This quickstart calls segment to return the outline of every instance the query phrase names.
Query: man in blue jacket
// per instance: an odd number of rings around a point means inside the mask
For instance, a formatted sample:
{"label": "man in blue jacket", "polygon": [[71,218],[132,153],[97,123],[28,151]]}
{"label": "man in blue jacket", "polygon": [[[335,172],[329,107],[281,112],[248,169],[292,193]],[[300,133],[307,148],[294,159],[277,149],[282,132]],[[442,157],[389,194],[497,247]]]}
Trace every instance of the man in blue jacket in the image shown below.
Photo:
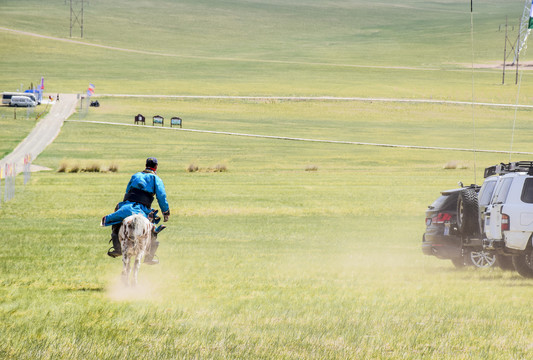
{"label": "man in blue jacket", "polygon": [[[112,232],[111,239],[113,246],[108,252],[108,256],[115,257],[122,255],[118,234],[123,220],[127,217],[133,214],[141,214],[147,217],[155,211],[151,207],[155,195],[157,200],[165,221],[168,221],[170,213],[164,185],[162,181],[156,174],[158,163],[156,158],[151,157],[146,160],[146,169],[133,175],[128,183],[123,201],[118,203],[114,213],[104,216],[101,223],[102,226],[112,226]],[[148,264],[157,264],[158,260],[154,258],[159,242],[155,241],[151,245],[149,254],[146,254],[144,262]]]}

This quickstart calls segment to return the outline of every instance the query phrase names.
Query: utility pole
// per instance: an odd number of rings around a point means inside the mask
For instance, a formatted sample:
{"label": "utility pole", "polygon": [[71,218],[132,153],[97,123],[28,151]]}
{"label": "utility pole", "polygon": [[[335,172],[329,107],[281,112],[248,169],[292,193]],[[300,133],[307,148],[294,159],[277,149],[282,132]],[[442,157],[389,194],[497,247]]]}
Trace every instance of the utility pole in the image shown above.
{"label": "utility pole", "polygon": [[[505,74],[507,63],[507,58],[512,55],[514,56],[513,62],[509,64],[510,66],[514,65],[516,67],[516,71],[518,74],[518,69],[519,53],[515,47],[518,46],[520,38],[520,33],[518,34],[517,39],[513,42],[509,39],[508,30],[508,20],[506,16],[505,31],[504,54],[503,62],[502,81],[502,86],[505,82]],[[514,82],[517,83],[517,78]],[[514,25],[512,28],[514,29]]]}
{"label": "utility pole", "polygon": [[[70,37],[72,37],[72,32],[74,25],[78,24],[80,26],[81,32],[81,38],[83,38],[84,23],[83,19],[84,11],[84,0],[74,0],[70,0]],[[72,2],[76,3],[74,5],[80,5],[81,2],[81,8],[77,8],[75,9]]]}
{"label": "utility pole", "polygon": [[519,65],[519,52],[516,56],[516,69],[515,84],[518,84]]}
{"label": "utility pole", "polygon": [[507,33],[508,27],[508,20],[506,15],[505,32],[505,38],[504,51],[503,68],[502,85],[504,84],[505,80],[505,76],[506,58],[506,53],[508,38],[508,31]]}

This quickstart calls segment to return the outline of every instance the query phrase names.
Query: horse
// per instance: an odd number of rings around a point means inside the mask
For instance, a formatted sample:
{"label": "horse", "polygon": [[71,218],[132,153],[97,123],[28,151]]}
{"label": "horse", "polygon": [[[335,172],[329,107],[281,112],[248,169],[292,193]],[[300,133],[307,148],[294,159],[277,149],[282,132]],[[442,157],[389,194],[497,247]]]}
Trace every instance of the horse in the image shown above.
{"label": "horse", "polygon": [[[124,219],[119,232],[119,240],[121,244],[123,259],[122,281],[126,287],[130,282],[130,273],[132,276],[131,285],[137,285],[138,272],[141,264],[141,260],[145,254],[150,251],[151,244],[155,243],[157,238],[157,234],[152,223],[145,217],[139,214],[134,214]],[[135,260],[132,268],[130,262],[133,257]]]}

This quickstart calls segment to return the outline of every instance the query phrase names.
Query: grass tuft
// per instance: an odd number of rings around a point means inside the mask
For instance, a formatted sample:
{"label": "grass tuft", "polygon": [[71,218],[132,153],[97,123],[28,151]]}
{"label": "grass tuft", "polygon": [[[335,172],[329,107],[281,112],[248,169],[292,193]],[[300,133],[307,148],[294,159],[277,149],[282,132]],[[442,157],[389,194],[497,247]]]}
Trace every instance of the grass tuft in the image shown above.
{"label": "grass tuft", "polygon": [[118,164],[113,163],[113,164],[110,165],[108,169],[109,172],[114,172],[112,173],[118,172],[119,168]]}
{"label": "grass tuft", "polygon": [[79,165],[77,164],[73,166],[67,171],[70,173],[76,173],[80,172],[81,169]]}
{"label": "grass tuft", "polygon": [[213,167],[208,169],[208,171],[213,172],[226,172],[227,170],[226,165],[222,164],[218,164]]}
{"label": "grass tuft", "polygon": [[225,164],[216,164],[215,166],[206,168],[201,168],[199,167],[195,164],[191,164],[187,167],[186,171],[190,173],[193,172],[226,172],[227,168]]}
{"label": "grass tuft", "polygon": [[199,170],[198,166],[194,164],[190,164],[187,168],[186,171],[190,173],[191,172],[197,172]]}
{"label": "grass tuft", "polygon": [[443,169],[447,170],[454,169],[464,170],[469,168],[469,166],[468,164],[459,162],[455,160],[454,160],[447,162],[443,167]]}
{"label": "grass tuft", "polygon": [[61,162],[57,171],[59,173],[64,173],[66,172],[68,167],[68,163],[66,162]]}
{"label": "grass tuft", "polygon": [[456,169],[457,167],[457,161],[450,161],[446,163],[443,167],[443,169],[447,169],[445,170],[452,169]]}
{"label": "grass tuft", "polygon": [[75,173],[84,172],[93,173],[118,172],[119,168],[118,164],[112,163],[106,170],[102,170],[102,165],[97,162],[94,162],[88,165],[82,166],[78,164],[72,165],[69,161],[65,160],[61,162],[57,171],[59,173]]}
{"label": "grass tuft", "polygon": [[82,169],[83,172],[95,172],[97,173],[101,171],[101,165],[97,163],[93,163],[87,166]]}

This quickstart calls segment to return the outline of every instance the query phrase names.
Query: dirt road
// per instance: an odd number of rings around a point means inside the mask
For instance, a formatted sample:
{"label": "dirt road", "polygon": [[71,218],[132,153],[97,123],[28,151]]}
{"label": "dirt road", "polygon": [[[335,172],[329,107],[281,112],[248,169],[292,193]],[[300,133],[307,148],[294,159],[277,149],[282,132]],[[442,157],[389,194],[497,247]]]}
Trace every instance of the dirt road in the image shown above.
{"label": "dirt road", "polygon": [[[4,169],[5,163],[16,164],[16,172],[17,174],[23,171],[24,159],[25,155],[30,154],[32,159],[36,159],[41,152],[56,138],[59,133],[64,121],[74,112],[77,102],[77,94],[60,94],[60,101],[56,101],[52,106],[48,114],[40,121],[26,138],[9,154],[0,161],[0,169]],[[46,169],[40,166],[32,164],[31,171],[37,171]]]}

